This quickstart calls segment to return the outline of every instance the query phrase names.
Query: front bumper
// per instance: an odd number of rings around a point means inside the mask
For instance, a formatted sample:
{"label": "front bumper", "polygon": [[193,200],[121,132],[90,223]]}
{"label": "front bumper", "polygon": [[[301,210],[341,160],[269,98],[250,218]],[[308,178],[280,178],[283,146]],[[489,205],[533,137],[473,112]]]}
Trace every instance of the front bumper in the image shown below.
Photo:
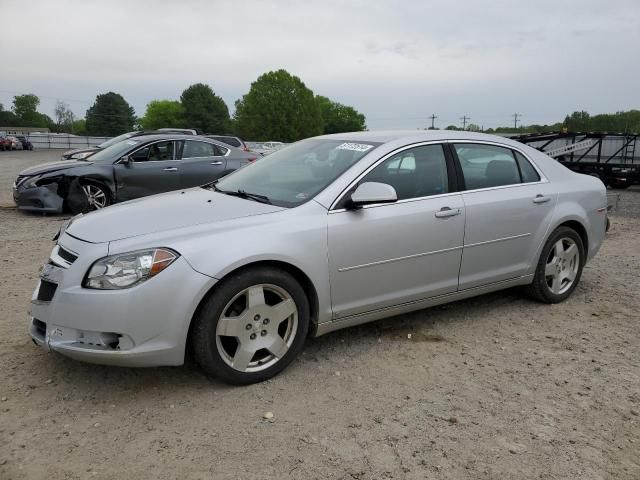
{"label": "front bumper", "polygon": [[190,321],[200,300],[215,283],[215,279],[196,272],[182,256],[159,275],[129,289],[104,291],[82,288],[81,283],[90,265],[96,260],[108,254],[107,244],[93,244],[79,240],[64,234],[59,241],[59,246],[78,257],[70,264],[65,266],[55,247],[51,258],[60,266],[48,264],[31,299],[29,333],[35,342],[48,350],[82,361],[110,365],[140,367],[175,365],[183,364]]}
{"label": "front bumper", "polygon": [[64,200],[57,194],[58,184],[53,183],[45,186],[29,188],[13,187],[13,199],[19,209],[31,211],[36,211],[50,213],[62,213]]}

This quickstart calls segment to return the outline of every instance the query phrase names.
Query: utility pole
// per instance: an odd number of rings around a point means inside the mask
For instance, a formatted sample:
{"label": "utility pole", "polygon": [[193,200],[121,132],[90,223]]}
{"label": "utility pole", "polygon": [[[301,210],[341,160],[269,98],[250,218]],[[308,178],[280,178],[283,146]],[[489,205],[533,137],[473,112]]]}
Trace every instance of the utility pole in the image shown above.
{"label": "utility pole", "polygon": [[431,129],[433,130],[435,129],[434,124],[435,119],[436,119],[439,117],[434,114],[430,115],[432,116],[427,117],[427,118],[431,119]]}
{"label": "utility pole", "polygon": [[518,113],[515,113],[511,115],[514,119],[514,129],[517,129],[517,124],[519,120],[519,119],[522,115]]}
{"label": "utility pole", "polygon": [[459,119],[463,121],[463,130],[467,129],[466,128],[466,122],[472,118],[465,115],[463,117],[459,117],[461,118]]}

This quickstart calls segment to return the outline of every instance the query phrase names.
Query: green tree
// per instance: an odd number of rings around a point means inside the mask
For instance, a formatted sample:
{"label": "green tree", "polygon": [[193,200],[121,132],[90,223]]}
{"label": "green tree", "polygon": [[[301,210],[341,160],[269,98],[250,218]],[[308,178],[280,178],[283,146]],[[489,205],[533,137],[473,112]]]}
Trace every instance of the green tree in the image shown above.
{"label": "green tree", "polygon": [[196,129],[205,133],[214,133],[221,134],[226,133],[229,127],[229,113],[228,108],[222,98],[216,95],[210,86],[201,83],[197,83],[188,87],[181,94],[180,101],[184,110],[184,122],[187,127]]}
{"label": "green tree", "polygon": [[366,129],[366,120],[364,115],[360,113],[352,107],[335,102],[324,96],[316,95],[316,100],[319,104],[323,120],[323,133],[327,134],[358,131],[362,131]]}
{"label": "green tree", "polygon": [[145,115],[139,119],[141,127],[146,130],[152,130],[160,128],[182,128],[185,126],[184,113],[184,109],[180,102],[169,100],[153,100],[147,104]]}
{"label": "green tree", "polygon": [[72,127],[71,133],[75,134],[76,135],[87,135],[86,122],[84,119],[78,119],[73,122]]}
{"label": "green tree", "polygon": [[588,112],[584,111],[574,111],[571,115],[567,115],[564,122],[569,131],[579,132],[582,131],[589,131],[590,121],[590,116]]}
{"label": "green tree", "polygon": [[454,125],[450,125],[446,127],[445,130],[460,130],[462,129]]}
{"label": "green tree", "polygon": [[129,105],[121,95],[113,92],[109,92],[97,96],[94,104],[87,110],[86,117],[86,126],[88,135],[109,136],[116,136],[132,130],[135,120],[135,112],[132,106]]}
{"label": "green tree", "polygon": [[282,69],[263,74],[252,84],[249,92],[236,102],[236,108],[235,119],[237,132],[245,138],[253,140],[274,140],[290,142],[316,135],[323,134],[323,121],[320,106],[312,93],[299,78]]}
{"label": "green tree", "polygon": [[43,119],[37,111],[37,108],[40,102],[39,98],[33,94],[26,94],[24,95],[18,95],[14,97],[12,110],[20,126],[47,126],[43,124]]}
{"label": "green tree", "polygon": [[14,113],[10,111],[5,111],[4,106],[0,103],[0,126],[18,126],[17,119]]}

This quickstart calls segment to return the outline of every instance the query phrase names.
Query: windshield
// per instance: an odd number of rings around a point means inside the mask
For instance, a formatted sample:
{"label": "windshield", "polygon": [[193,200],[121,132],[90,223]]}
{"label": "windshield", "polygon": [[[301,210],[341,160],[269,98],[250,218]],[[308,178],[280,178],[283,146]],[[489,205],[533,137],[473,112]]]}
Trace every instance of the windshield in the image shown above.
{"label": "windshield", "polygon": [[114,161],[118,159],[126,152],[130,150],[135,146],[139,144],[139,142],[135,140],[125,140],[110,146],[104,149],[99,151],[95,154],[88,158],[87,160],[93,162],[98,162],[104,160],[110,161]]}
{"label": "windshield", "polygon": [[127,139],[135,135],[136,135],[137,132],[130,132],[123,134],[106,141],[98,145],[98,147],[103,149]]}
{"label": "windshield", "polygon": [[271,204],[287,207],[295,207],[311,199],[380,143],[324,139],[308,139],[296,143],[279,150],[241,169],[217,182],[214,187],[223,192],[233,192],[265,197]]}

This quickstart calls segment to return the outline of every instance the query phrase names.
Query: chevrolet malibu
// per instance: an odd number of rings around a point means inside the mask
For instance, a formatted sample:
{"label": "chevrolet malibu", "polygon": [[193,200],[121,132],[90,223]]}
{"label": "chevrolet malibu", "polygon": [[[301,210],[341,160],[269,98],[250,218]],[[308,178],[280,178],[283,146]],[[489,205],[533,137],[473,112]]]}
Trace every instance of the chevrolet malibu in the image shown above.
{"label": "chevrolet malibu", "polygon": [[103,364],[127,366],[181,365],[188,352],[204,371],[236,385],[262,381],[280,372],[300,353],[306,338],[386,317],[520,285],[536,300],[550,304],[566,300],[577,286],[584,266],[599,250],[605,234],[606,197],[604,185],[596,178],[574,173],[537,150],[504,138],[465,132],[364,132],[323,136],[297,142],[208,185],[131,201],[73,218],[59,233],[48,263],[44,266],[30,306],[30,333],[36,344],[76,359]]}

